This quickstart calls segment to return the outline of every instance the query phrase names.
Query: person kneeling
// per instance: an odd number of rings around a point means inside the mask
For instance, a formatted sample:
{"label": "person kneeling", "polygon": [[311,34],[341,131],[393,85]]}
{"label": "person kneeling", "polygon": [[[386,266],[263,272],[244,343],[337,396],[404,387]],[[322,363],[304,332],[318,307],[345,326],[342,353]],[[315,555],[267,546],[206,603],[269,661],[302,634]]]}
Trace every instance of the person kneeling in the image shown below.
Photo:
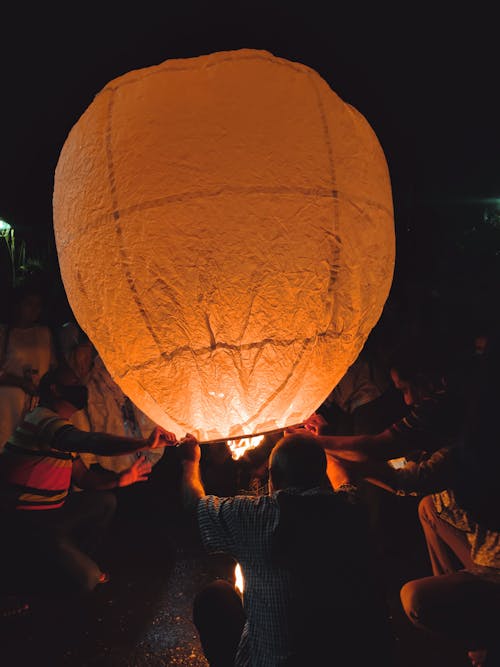
{"label": "person kneeling", "polygon": [[[80,452],[111,455],[118,455],[173,444],[175,437],[157,426],[147,440],[127,438],[81,431],[68,422],[72,414],[85,406],[87,391],[69,367],[61,366],[43,376],[39,386],[40,401],[38,406],[28,414],[10,438],[0,459],[0,509],[4,526],[2,585],[3,593],[10,587],[19,593],[19,586],[29,592],[56,592],[75,593],[92,591],[98,583],[106,581],[107,577],[91,557],[114,513],[117,500],[111,489],[146,480],[152,466],[141,458],[121,474],[86,469],[79,457]],[[81,488],[83,492],[71,492],[72,483]]]}
{"label": "person kneeling", "polygon": [[366,524],[348,490],[341,487],[335,493],[326,478],[326,455],[316,438],[307,432],[286,436],[277,443],[270,457],[270,495],[225,497],[205,495],[199,469],[200,449],[195,439],[189,436],[181,440],[179,448],[183,465],[183,490],[185,507],[196,512],[203,544],[209,553],[220,552],[231,555],[241,566],[245,580],[243,603],[230,583],[220,580],[215,582],[199,593],[194,606],[194,617],[205,654],[212,667],[249,664],[293,667],[308,664],[348,664],[359,667],[369,664],[391,664],[386,612],[371,569]]}

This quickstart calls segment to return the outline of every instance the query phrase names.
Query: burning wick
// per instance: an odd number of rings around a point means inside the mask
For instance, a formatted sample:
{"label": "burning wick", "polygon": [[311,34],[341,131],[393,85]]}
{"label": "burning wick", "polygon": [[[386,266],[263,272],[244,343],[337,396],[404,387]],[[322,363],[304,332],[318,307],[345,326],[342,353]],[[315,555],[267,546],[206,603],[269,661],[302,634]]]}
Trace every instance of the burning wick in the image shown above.
{"label": "burning wick", "polygon": [[243,456],[247,450],[252,449],[258,446],[263,440],[264,436],[250,436],[248,437],[239,439],[228,443],[234,460],[237,460]]}
{"label": "burning wick", "polygon": [[242,573],[241,567],[239,563],[237,563],[235,567],[234,575],[235,577],[235,585],[236,589],[241,593],[239,594],[243,594],[244,590],[244,579]]}

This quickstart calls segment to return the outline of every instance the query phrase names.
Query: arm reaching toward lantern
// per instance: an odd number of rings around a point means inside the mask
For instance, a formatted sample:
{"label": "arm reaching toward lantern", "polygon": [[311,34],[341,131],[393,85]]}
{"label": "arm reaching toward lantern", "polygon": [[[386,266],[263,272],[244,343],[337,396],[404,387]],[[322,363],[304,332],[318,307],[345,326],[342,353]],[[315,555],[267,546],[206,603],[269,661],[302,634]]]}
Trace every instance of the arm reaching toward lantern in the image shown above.
{"label": "arm reaching toward lantern", "polygon": [[396,469],[387,462],[373,459],[364,461],[356,460],[347,460],[335,455],[328,455],[328,464],[338,478],[345,477],[352,483],[356,483],[360,479],[365,479],[369,482],[399,495],[425,495],[438,492],[452,485],[456,475],[456,465],[455,451],[453,447],[445,447],[436,451],[427,459],[419,463],[409,462],[401,468]]}
{"label": "arm reaching toward lantern", "polygon": [[199,462],[201,457],[201,451],[198,443],[194,436],[188,434],[179,441],[179,450],[183,469],[182,480],[182,486],[183,504],[186,509],[190,510],[194,509],[198,500],[206,495],[201,479]]}
{"label": "arm reaching toward lantern", "polygon": [[[325,450],[344,459],[355,461],[365,461],[370,458],[386,460],[402,456],[415,446],[411,447],[401,439],[396,438],[391,430],[387,429],[377,435],[321,435],[322,416],[315,414],[305,421],[303,427],[293,427],[286,429],[284,433],[292,433],[302,428],[306,429],[316,436]],[[320,420],[315,419],[320,416]]]}
{"label": "arm reaching toward lantern", "polygon": [[153,430],[147,439],[130,438],[101,433],[93,433],[82,431],[74,427],[69,426],[60,429],[52,442],[52,447],[63,451],[76,452],[87,452],[107,456],[111,456],[131,453],[145,449],[153,449],[174,444],[178,441],[175,434],[167,431],[158,426]]}
{"label": "arm reaching toward lantern", "polygon": [[26,378],[2,371],[0,369],[0,386],[12,386],[17,387],[21,389],[27,394],[32,395],[36,395],[37,391],[36,387],[32,381]]}
{"label": "arm reaching toward lantern", "polygon": [[368,457],[377,459],[386,460],[402,456],[412,449],[403,441],[396,438],[390,429],[387,429],[378,434],[372,435],[349,435],[345,436],[339,435],[332,436],[322,435],[317,436],[324,449],[350,460],[356,461],[365,461]]}
{"label": "arm reaching toward lantern", "polygon": [[[368,459],[388,460],[404,456],[416,448],[415,442],[409,438],[405,438],[397,429],[397,424],[377,434],[345,435],[323,435],[324,428],[328,425],[323,416],[314,412],[309,418],[305,420],[302,427],[315,434],[326,451],[352,461],[364,461]],[[291,428],[286,432],[293,432],[297,428]]]}
{"label": "arm reaching toward lantern", "polygon": [[363,460],[347,459],[340,455],[335,455],[328,451],[327,458],[327,474],[335,490],[342,484],[356,484],[361,480],[365,479],[371,483],[391,492],[396,493],[398,488],[396,472],[389,464],[384,461],[376,460]]}

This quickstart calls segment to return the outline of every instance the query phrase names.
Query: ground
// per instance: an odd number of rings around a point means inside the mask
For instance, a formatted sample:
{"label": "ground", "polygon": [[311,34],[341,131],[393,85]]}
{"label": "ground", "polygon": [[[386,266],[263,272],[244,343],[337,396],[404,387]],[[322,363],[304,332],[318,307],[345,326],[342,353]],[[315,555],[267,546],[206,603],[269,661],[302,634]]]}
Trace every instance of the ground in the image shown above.
{"label": "ground", "polygon": [[[178,476],[174,459],[170,456],[162,459],[155,469],[151,481],[143,485],[120,490],[119,509],[102,553],[102,565],[110,570],[111,580],[87,598],[72,602],[57,600],[33,600],[31,612],[22,617],[1,621],[0,664],[4,667],[27,667],[33,665],[45,667],[164,667],[171,665],[207,667],[191,617],[194,594],[207,582],[219,576],[231,576],[232,564],[226,558],[206,556],[197,540],[195,531],[179,510]],[[395,667],[466,667],[470,665],[462,648],[426,636],[413,628],[404,616],[399,601],[399,589],[406,580],[430,573],[422,537],[417,524],[415,499],[389,498],[381,503],[387,540],[379,560],[380,573],[385,581],[395,640]]]}

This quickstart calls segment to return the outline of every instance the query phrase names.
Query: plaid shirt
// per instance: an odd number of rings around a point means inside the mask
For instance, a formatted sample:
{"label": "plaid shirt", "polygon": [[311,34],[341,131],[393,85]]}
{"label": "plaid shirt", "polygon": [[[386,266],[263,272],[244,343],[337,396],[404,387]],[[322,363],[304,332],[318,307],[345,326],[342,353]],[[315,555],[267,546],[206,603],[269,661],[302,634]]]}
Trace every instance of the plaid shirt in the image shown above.
{"label": "plaid shirt", "polygon": [[[244,606],[247,617],[235,662],[235,667],[277,667],[285,664],[290,655],[289,632],[285,621],[290,600],[290,578],[287,572],[273,565],[271,558],[271,541],[278,524],[280,512],[275,493],[273,496],[240,496],[225,498],[214,496],[206,496],[200,499],[197,507],[198,519],[202,540],[209,553],[222,552],[229,554],[240,563],[245,580]],[[316,488],[304,493],[325,493],[324,489]]]}

